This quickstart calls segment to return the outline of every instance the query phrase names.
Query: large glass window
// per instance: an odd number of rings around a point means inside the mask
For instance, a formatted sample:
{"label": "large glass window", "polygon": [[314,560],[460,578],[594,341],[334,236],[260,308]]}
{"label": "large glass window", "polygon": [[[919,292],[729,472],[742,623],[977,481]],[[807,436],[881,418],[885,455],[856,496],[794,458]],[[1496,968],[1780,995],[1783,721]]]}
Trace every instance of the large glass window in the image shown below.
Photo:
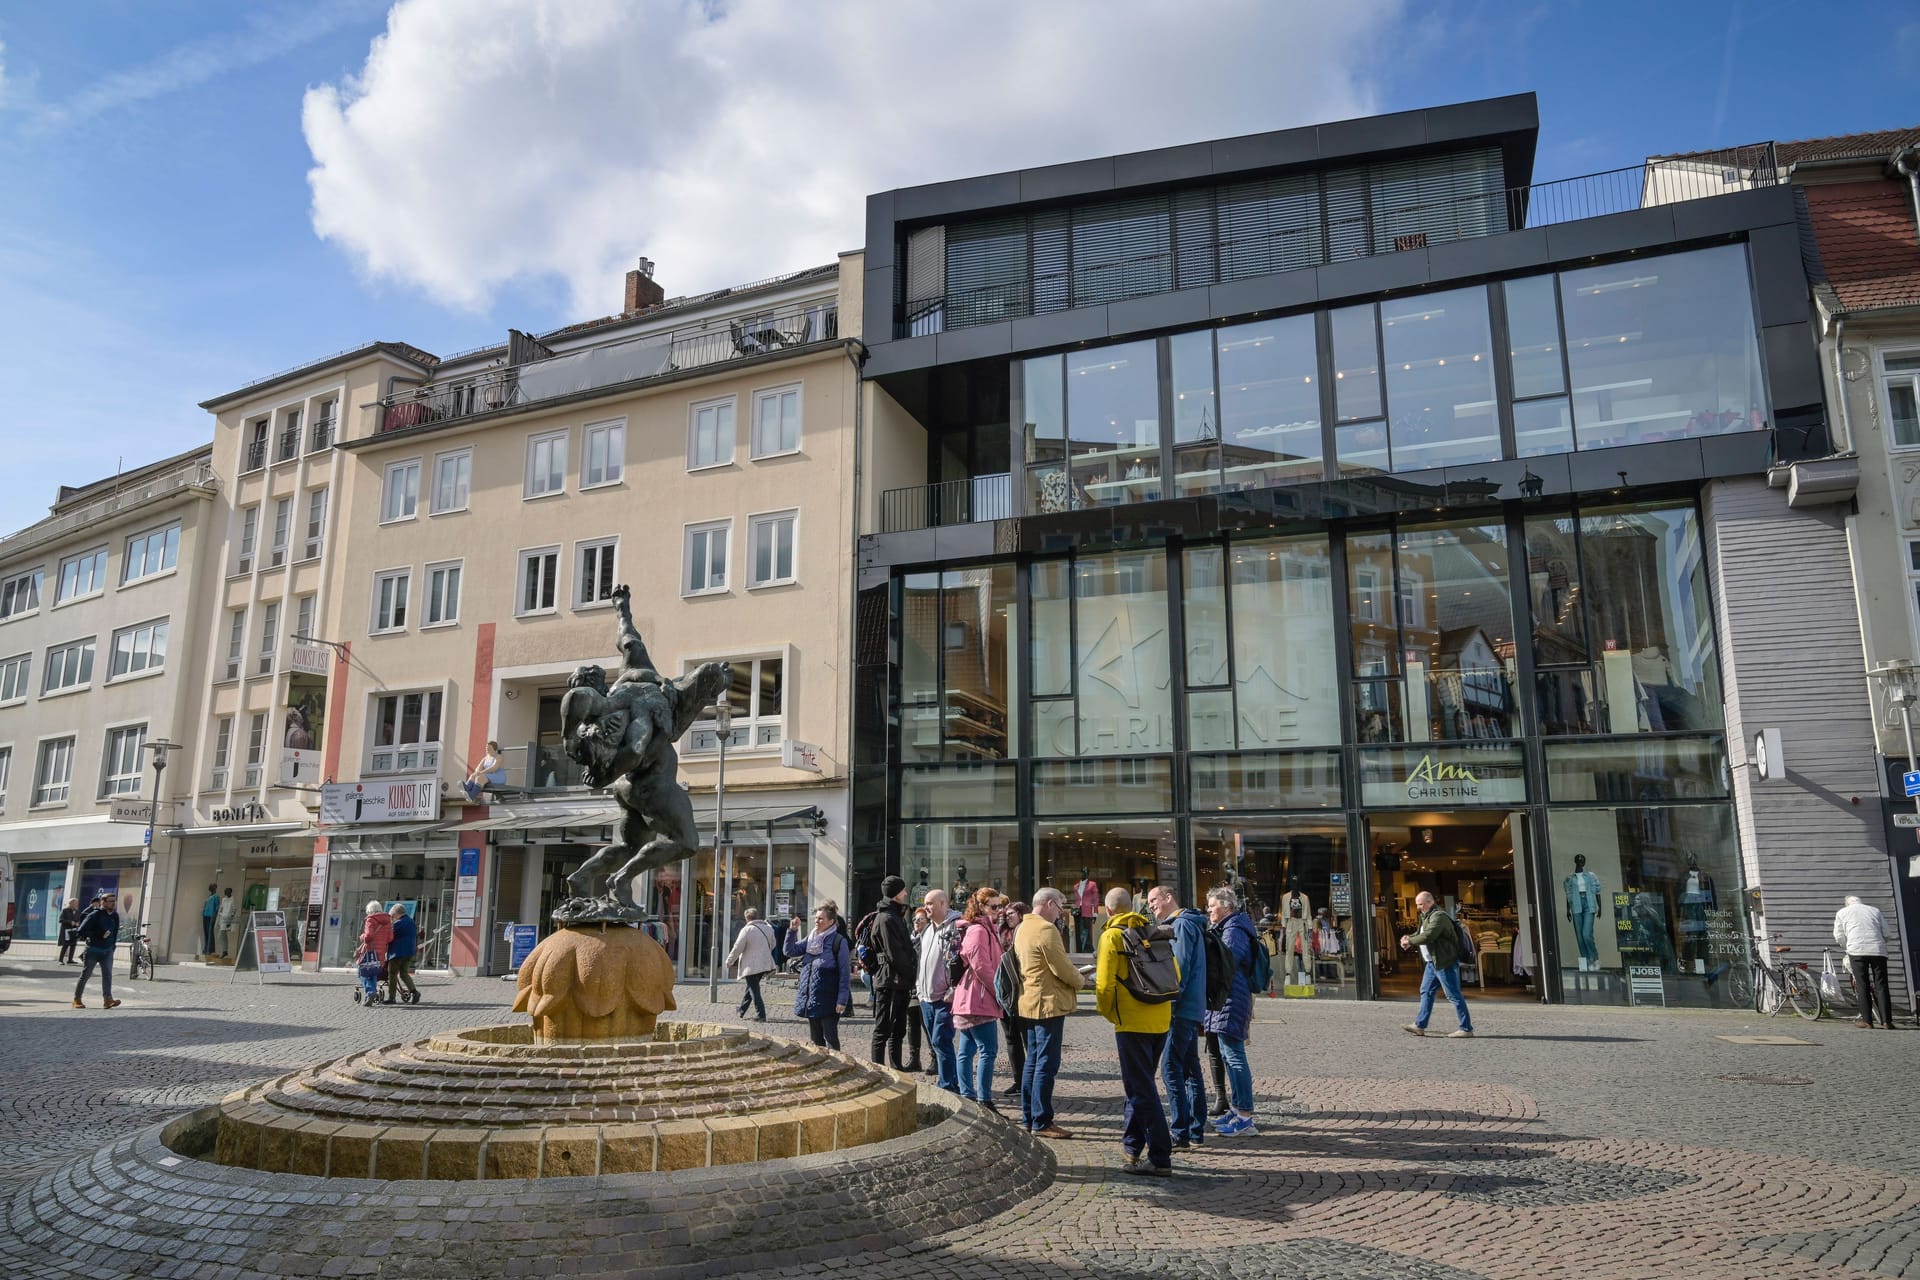
{"label": "large glass window", "polygon": [[1315,327],[1312,315],[1302,315],[1222,329],[1217,332],[1224,483],[1227,489],[1256,488],[1292,480],[1319,478],[1322,469],[1321,428]]}
{"label": "large glass window", "polygon": [[1341,474],[1380,472],[1390,469],[1375,306],[1368,304],[1332,310],[1329,317],[1335,373],[1336,455]]}
{"label": "large glass window", "polygon": [[957,909],[976,888],[993,886],[1014,900],[1024,900],[1030,891],[1021,881],[1021,845],[1018,824],[983,822],[906,822],[901,827],[901,875],[909,884],[910,901],[917,906],[931,888],[945,889]]}
{"label": "large glass window", "polygon": [[1494,390],[1491,344],[1485,288],[1474,287],[1394,300],[1381,304],[1381,333],[1386,374],[1392,470],[1404,471],[1491,461],[1503,456]]}
{"label": "large glass window", "polygon": [[1014,645],[1017,636],[1014,565],[997,566],[906,576],[902,585],[901,752],[902,760],[995,759],[1013,755]]}
{"label": "large glass window", "polygon": [[1552,922],[1558,933],[1563,988],[1568,1002],[1700,1006],[1738,1005],[1725,979],[1730,970],[1746,964],[1747,921],[1741,908],[1743,882],[1731,807],[1723,804],[1554,810],[1547,817],[1552,847]]}
{"label": "large glass window", "polygon": [[1354,996],[1355,988],[1353,884],[1345,826],[1320,819],[1256,819],[1194,823],[1195,904],[1203,907],[1208,889],[1225,884],[1238,892],[1272,956],[1276,991],[1303,997]]}
{"label": "large glass window", "polygon": [[1165,552],[1120,552],[1071,562],[1072,597],[1070,618],[1052,592],[1059,587],[1056,566],[1034,566],[1034,659],[1036,694],[1064,695],[1033,702],[1034,755],[1120,755],[1172,751],[1174,744]]}
{"label": "large glass window", "polygon": [[1518,734],[1512,690],[1515,653],[1504,526],[1490,523],[1401,530],[1398,544],[1401,639],[1405,665],[1408,737],[1412,741],[1505,738]]}
{"label": "large glass window", "polygon": [[1171,758],[1162,756],[1095,759],[1043,760],[1034,764],[1033,801],[1035,812],[1043,816],[1132,813],[1165,813],[1172,808]]}
{"label": "large glass window", "polygon": [[1102,506],[1159,498],[1160,434],[1156,343],[1139,342],[1068,354],[1066,361],[1066,401],[1072,490],[1075,506]]}
{"label": "large glass window", "polygon": [[1240,748],[1337,744],[1341,737],[1331,572],[1327,539],[1316,536],[1235,544],[1230,551],[1235,729]]}
{"label": "large glass window", "polygon": [[1189,496],[1217,491],[1221,486],[1219,405],[1215,387],[1214,342],[1211,330],[1176,334],[1169,339],[1172,388],[1175,496]]}
{"label": "large glass window", "polygon": [[1560,282],[1578,447],[1585,449],[1758,429],[1768,425],[1744,247],[1728,245],[1562,273]]}
{"label": "large glass window", "polygon": [[[1088,934],[1096,938],[1105,918],[1104,896],[1112,887],[1125,887],[1138,901],[1156,883],[1178,884],[1179,851],[1171,819],[1158,819],[1043,822],[1036,825],[1037,887],[1053,887],[1063,892],[1079,919],[1085,919],[1082,902],[1098,902]],[[1084,896],[1075,891],[1083,881],[1089,882],[1094,892]],[[1082,940],[1076,927],[1076,945]]]}

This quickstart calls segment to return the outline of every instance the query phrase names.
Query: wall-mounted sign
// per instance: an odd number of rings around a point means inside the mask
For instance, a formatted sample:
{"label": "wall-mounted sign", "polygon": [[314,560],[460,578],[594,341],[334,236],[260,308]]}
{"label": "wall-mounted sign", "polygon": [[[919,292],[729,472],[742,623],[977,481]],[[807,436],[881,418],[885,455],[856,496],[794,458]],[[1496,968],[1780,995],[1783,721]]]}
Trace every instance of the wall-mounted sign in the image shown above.
{"label": "wall-mounted sign", "polygon": [[282,785],[311,787],[321,784],[322,752],[317,749],[300,749],[288,747],[283,749],[280,762],[279,781]]}
{"label": "wall-mounted sign", "polygon": [[825,773],[823,752],[817,746],[797,740],[788,739],[782,741],[782,762],[785,767],[805,770],[817,774]]}
{"label": "wall-mounted sign", "polygon": [[1362,803],[1368,806],[1428,806],[1439,807],[1524,804],[1526,791],[1523,766],[1518,752],[1510,748],[1485,749],[1438,745],[1426,750],[1408,748],[1369,753],[1361,763]]}
{"label": "wall-mounted sign", "polygon": [[208,812],[206,825],[241,825],[265,822],[271,820],[267,810],[256,801],[247,801],[237,805],[212,809]]}
{"label": "wall-mounted sign", "polygon": [[441,799],[438,776],[430,774],[343,783],[323,784],[320,817],[325,826],[340,826],[376,822],[438,819]]}
{"label": "wall-mounted sign", "polygon": [[330,649],[316,645],[294,642],[291,647],[291,666],[294,672],[325,678],[330,674],[333,662],[333,655]]}
{"label": "wall-mounted sign", "polygon": [[[149,817],[153,815],[152,801],[129,797],[118,797],[111,800],[109,817],[112,822],[147,826]],[[171,826],[173,819],[171,803],[161,803],[158,808],[158,824]]]}

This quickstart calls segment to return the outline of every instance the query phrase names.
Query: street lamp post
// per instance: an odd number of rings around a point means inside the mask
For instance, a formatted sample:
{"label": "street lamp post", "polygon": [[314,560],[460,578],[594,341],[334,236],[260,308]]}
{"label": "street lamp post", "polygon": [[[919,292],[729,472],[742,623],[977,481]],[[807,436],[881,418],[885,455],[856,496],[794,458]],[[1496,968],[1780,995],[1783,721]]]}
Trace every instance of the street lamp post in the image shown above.
{"label": "street lamp post", "polygon": [[[1899,710],[1909,774],[1917,770],[1912,712],[1916,699],[1920,699],[1920,667],[1905,659],[1891,659],[1868,673],[1881,686],[1887,703]],[[1893,878],[1892,893],[1903,939],[1906,943],[1909,957],[1913,954],[1912,937],[1903,894],[1898,883],[1898,863],[1890,870]],[[1920,990],[1915,990],[1915,975],[1909,970],[1908,981],[1916,1012],[1920,1012]],[[1914,798],[1916,814],[1920,814],[1920,795]]]}
{"label": "street lamp post", "polygon": [[163,773],[167,763],[167,753],[180,746],[163,738],[142,744],[141,750],[152,750],[155,779],[141,858],[142,872],[142,901],[140,919],[136,924],[136,928],[150,919],[153,890],[152,852],[158,825],[158,810],[161,798]]}
{"label": "street lamp post", "polygon": [[718,1003],[718,995],[722,921],[721,908],[723,897],[721,878],[721,852],[725,829],[724,806],[725,762],[730,731],[731,706],[724,700],[714,705],[714,717],[718,740],[718,770],[716,784],[715,834],[713,848],[712,880],[713,888],[711,941],[709,966],[708,1003]]}

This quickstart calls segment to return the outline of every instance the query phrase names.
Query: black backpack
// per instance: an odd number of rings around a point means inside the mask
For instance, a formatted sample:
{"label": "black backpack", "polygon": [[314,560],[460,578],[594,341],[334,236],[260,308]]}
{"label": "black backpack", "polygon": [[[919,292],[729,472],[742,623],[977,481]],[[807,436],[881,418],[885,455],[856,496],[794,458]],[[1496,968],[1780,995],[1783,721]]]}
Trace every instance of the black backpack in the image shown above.
{"label": "black backpack", "polygon": [[941,927],[942,933],[941,943],[947,947],[946,967],[949,984],[949,996],[956,990],[967,971],[967,962],[961,952],[964,928],[958,921]]}
{"label": "black backpack", "polygon": [[1209,926],[1203,929],[1204,946],[1203,951],[1206,967],[1205,996],[1206,1007],[1210,1012],[1224,1009],[1230,999],[1236,965],[1232,952],[1217,927]]}
{"label": "black backpack", "polygon": [[1136,927],[1129,927],[1121,931],[1122,948],[1127,964],[1119,980],[1136,1002],[1144,1004],[1162,1004],[1174,1001],[1181,994],[1178,968],[1171,942],[1171,931],[1162,926],[1146,934]]}
{"label": "black backpack", "polygon": [[873,928],[878,912],[869,913],[861,919],[854,931],[852,949],[857,966],[871,972],[875,969],[875,961],[873,941]]}
{"label": "black backpack", "polygon": [[1023,991],[1023,975],[1019,960],[1013,948],[1007,948],[994,974],[993,987],[995,998],[1006,1017],[1018,1017],[1018,1004]]}

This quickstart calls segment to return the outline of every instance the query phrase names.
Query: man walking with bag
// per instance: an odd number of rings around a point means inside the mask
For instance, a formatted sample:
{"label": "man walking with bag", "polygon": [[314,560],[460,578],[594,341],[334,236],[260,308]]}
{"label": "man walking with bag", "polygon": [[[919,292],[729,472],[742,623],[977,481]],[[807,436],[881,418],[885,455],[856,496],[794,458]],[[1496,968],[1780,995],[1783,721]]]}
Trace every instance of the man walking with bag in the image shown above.
{"label": "man walking with bag", "polygon": [[1893,1029],[1885,937],[1885,920],[1879,909],[1863,902],[1857,895],[1847,895],[1843,906],[1836,914],[1833,930],[1834,940],[1844,946],[1855,983],[1860,1012],[1855,1025],[1865,1029],[1873,1028],[1876,1002],[1882,1026]]}
{"label": "man walking with bag", "polygon": [[726,959],[727,968],[739,968],[745,987],[736,1016],[745,1017],[750,1004],[756,1010],[755,1021],[766,1022],[766,1012],[761,987],[765,975],[777,968],[774,953],[778,941],[772,926],[761,920],[757,909],[749,907],[744,912],[744,923]]}
{"label": "man walking with bag", "polygon": [[82,972],[75,987],[72,1008],[85,1008],[83,997],[87,981],[96,968],[100,970],[103,1007],[109,1009],[117,1007],[121,1002],[113,998],[111,993],[114,950],[117,944],[120,922],[112,891],[103,889],[96,894],[92,906],[82,917],[74,932],[84,948]]}
{"label": "man walking with bag", "polygon": [[1127,1173],[1162,1178],[1171,1176],[1171,1135],[1159,1094],[1157,1072],[1166,1041],[1179,984],[1176,972],[1171,989],[1154,1001],[1143,1001],[1134,993],[1143,975],[1134,973],[1135,956],[1143,953],[1149,940],[1166,947],[1172,931],[1159,927],[1157,940],[1148,936],[1153,927],[1145,916],[1134,911],[1130,891],[1116,886],[1106,894],[1107,926],[1098,939],[1095,991],[1098,1011],[1114,1026],[1125,1102],[1125,1127],[1122,1140]]}
{"label": "man walking with bag", "polygon": [[1426,963],[1420,990],[1420,1005],[1414,1022],[1402,1028],[1415,1036],[1424,1036],[1432,1012],[1436,990],[1444,991],[1456,1011],[1458,1027],[1448,1038],[1472,1038],[1474,1034],[1468,1008],[1460,985],[1459,964],[1461,952],[1456,923],[1447,912],[1439,908],[1433,894],[1423,891],[1416,896],[1415,904],[1420,913],[1420,922],[1416,931],[1399,939],[1402,950],[1418,948]]}

